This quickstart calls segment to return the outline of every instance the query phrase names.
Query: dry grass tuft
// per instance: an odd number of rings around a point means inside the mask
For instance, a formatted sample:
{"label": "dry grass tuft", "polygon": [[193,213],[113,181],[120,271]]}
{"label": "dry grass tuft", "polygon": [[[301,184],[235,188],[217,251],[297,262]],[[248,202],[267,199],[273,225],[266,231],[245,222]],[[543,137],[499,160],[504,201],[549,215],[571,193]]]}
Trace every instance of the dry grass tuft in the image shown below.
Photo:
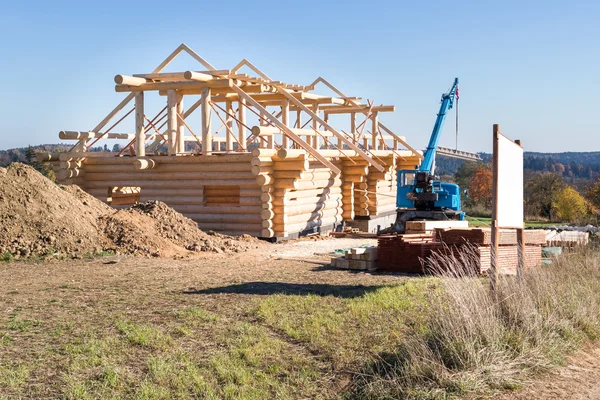
{"label": "dry grass tuft", "polygon": [[499,280],[497,299],[490,292],[488,279],[473,277],[473,257],[472,250],[459,257],[448,259],[437,257],[430,260],[430,267],[441,273],[439,294],[432,299],[423,323],[415,326],[395,353],[384,355],[354,376],[350,397],[359,399],[383,398],[436,399],[473,392],[482,392],[502,388],[513,388],[519,386],[527,376],[546,369],[559,362],[584,340],[596,339],[600,331],[600,251],[591,249],[585,250],[563,257],[550,266],[528,271],[522,283],[512,276],[504,276]]}

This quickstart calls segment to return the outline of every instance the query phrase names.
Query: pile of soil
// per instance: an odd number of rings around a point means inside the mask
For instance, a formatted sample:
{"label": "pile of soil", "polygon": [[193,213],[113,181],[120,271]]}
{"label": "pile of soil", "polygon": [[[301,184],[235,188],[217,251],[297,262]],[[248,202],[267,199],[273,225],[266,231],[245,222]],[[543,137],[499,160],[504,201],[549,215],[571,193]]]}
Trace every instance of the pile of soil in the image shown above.
{"label": "pile of soil", "polygon": [[220,235],[210,235],[200,230],[195,222],[179,213],[160,201],[148,201],[100,218],[100,223],[105,234],[116,245],[116,249],[129,253],[164,257],[168,257],[180,255],[182,249],[192,252],[207,252],[224,253],[244,251],[249,247],[248,243],[231,237]]}
{"label": "pile of soil", "polygon": [[194,222],[162,203],[155,201],[138,204],[127,209],[117,211],[75,186],[63,186],[53,183],[31,167],[15,162],[7,168],[0,168],[0,255],[10,254],[14,258],[24,258],[34,256],[51,256],[82,257],[110,250],[120,254],[133,254],[147,256],[176,257],[188,256],[198,252],[230,253],[243,251],[253,246],[253,241],[220,235],[211,235],[201,231]]}

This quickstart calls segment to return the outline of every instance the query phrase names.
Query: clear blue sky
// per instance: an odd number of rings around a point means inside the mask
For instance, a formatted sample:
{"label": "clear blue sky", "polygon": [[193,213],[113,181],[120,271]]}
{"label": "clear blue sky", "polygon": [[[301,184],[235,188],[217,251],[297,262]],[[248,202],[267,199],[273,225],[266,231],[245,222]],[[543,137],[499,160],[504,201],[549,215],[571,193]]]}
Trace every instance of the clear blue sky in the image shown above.
{"label": "clear blue sky", "polygon": [[[396,104],[397,112],[381,116],[381,120],[421,149],[427,143],[442,92],[447,90],[456,75],[461,81],[459,148],[469,151],[490,151],[492,123],[500,123],[506,136],[522,139],[527,151],[600,151],[597,123],[600,87],[600,2],[596,1],[371,1],[229,1],[225,2],[183,1],[172,2],[104,1],[5,2],[0,13],[0,33],[2,92],[0,99],[0,149],[33,144],[57,142],[59,130],[89,130],[125,95],[114,92],[113,75],[149,72],[183,41],[218,68],[229,68],[246,57],[272,77],[286,82],[309,83],[320,74],[349,94],[372,99],[378,104]],[[454,147],[453,113],[451,114],[440,144]],[[196,65],[182,61],[171,70],[195,69]]]}

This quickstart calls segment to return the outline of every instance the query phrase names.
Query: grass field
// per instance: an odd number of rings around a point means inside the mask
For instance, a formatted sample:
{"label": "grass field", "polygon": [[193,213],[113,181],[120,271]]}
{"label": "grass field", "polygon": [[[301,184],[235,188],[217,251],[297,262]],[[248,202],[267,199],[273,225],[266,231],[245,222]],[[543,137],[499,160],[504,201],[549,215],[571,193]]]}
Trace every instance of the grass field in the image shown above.
{"label": "grass field", "polygon": [[[465,220],[469,221],[469,225],[473,227],[491,227],[491,218],[481,217],[473,217],[467,216]],[[543,228],[549,226],[554,226],[561,225],[561,223],[544,221],[525,221],[525,228]]]}
{"label": "grass field", "polygon": [[[442,399],[451,396],[517,387],[527,371],[540,371],[558,361],[581,342],[597,336],[599,323],[596,317],[600,302],[596,283],[579,281],[574,289],[553,286],[526,296],[507,291],[504,295],[525,301],[528,308],[516,307],[516,300],[504,303],[510,310],[499,311],[498,318],[474,318],[482,309],[473,305],[480,303],[494,316],[497,311],[489,301],[486,280],[467,278],[449,281],[431,277],[410,277],[357,273],[335,270],[319,264],[272,258],[267,254],[282,245],[265,245],[255,252],[229,258],[216,256],[199,260],[167,260],[126,258],[113,265],[102,259],[42,263],[12,262],[0,263],[1,301],[3,312],[0,316],[0,398],[131,399],[203,398],[208,399],[335,399],[389,399],[393,398]],[[549,307],[557,318],[536,319],[535,315],[548,315]],[[549,292],[569,307],[550,301]],[[499,373],[494,365],[505,366],[510,373]],[[447,296],[454,291],[471,297]],[[539,286],[540,279],[531,281],[531,288]],[[587,264],[582,273],[596,270]],[[585,305],[576,299],[585,293]],[[463,310],[460,303],[472,313],[451,312]]]}

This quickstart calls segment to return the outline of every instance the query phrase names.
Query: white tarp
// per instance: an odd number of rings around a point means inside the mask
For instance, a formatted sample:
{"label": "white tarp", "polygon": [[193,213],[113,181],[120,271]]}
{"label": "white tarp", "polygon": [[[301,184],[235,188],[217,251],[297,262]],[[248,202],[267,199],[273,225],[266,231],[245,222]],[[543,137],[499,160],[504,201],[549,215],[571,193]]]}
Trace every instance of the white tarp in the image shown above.
{"label": "white tarp", "polygon": [[497,223],[499,228],[523,228],[523,221],[524,217],[523,212],[524,207],[523,198],[523,148],[511,140],[498,133],[498,167],[496,172],[498,178],[497,182],[498,198],[496,206],[497,208]]}

